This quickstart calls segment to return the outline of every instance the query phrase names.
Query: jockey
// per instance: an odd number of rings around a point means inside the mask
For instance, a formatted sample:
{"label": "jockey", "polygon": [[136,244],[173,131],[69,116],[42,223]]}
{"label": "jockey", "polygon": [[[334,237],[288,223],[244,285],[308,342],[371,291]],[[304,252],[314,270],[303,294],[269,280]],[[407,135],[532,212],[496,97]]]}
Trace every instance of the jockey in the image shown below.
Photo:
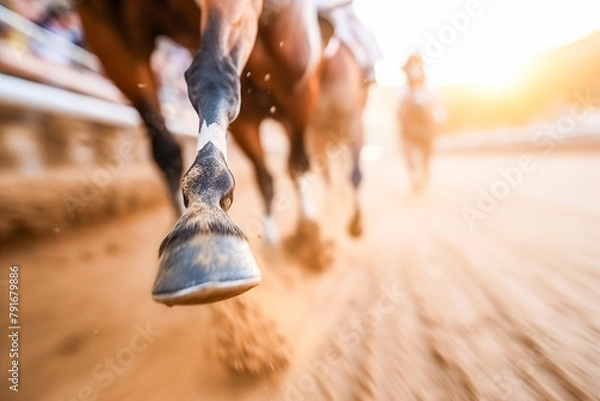
{"label": "jockey", "polygon": [[433,120],[438,124],[443,123],[446,119],[446,111],[439,100],[439,95],[435,89],[428,85],[424,69],[423,61],[419,53],[416,51],[410,54],[405,65],[401,68],[406,76],[406,86],[401,88],[399,97],[401,102],[405,101],[409,98],[416,104],[424,106],[428,104],[432,105]]}
{"label": "jockey", "polygon": [[364,73],[364,78],[367,83],[375,83],[375,75],[374,64],[383,56],[376,39],[372,32],[362,24],[355,14],[351,1],[344,2],[334,1],[325,1],[321,0],[319,3],[319,14],[331,22],[334,28],[334,36],[346,45],[350,49]]}

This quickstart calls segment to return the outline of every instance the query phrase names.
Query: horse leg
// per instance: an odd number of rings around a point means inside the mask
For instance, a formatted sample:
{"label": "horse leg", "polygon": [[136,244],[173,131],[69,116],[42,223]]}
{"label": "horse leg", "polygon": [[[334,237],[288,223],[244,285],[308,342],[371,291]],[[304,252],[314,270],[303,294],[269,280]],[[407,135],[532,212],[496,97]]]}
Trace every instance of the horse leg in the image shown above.
{"label": "horse leg", "polygon": [[420,139],[414,141],[412,145],[413,173],[413,188],[416,193],[421,193],[424,187],[426,178],[426,171],[427,167],[426,162],[426,145],[424,140],[420,138]]}
{"label": "horse leg", "polygon": [[429,183],[430,175],[430,169],[432,149],[433,145],[431,137],[424,140],[423,147],[423,161],[424,177],[423,181],[425,186]]}
{"label": "horse leg", "polygon": [[201,0],[201,40],[199,49],[185,74],[190,99],[199,116],[200,124],[196,158],[182,180],[182,189],[186,210],[174,227],[161,244],[159,269],[153,290],[154,299],[167,305],[208,303],[236,296],[260,284],[261,275],[242,230],[234,223],[227,213],[233,201],[234,178],[227,165],[226,132],[228,126],[238,115],[240,108],[240,75],[255,41],[262,4],[260,0],[249,2],[238,0],[225,0],[217,1]]}
{"label": "horse leg", "polygon": [[362,172],[360,166],[360,156],[364,140],[363,136],[362,117],[362,113],[354,113],[350,125],[349,135],[350,133],[351,148],[352,168],[350,178],[353,190],[354,213],[348,228],[349,233],[354,237],[358,237],[362,235],[363,229],[361,211],[358,192],[362,179]]}
{"label": "horse leg", "polygon": [[296,232],[287,238],[284,243],[284,248],[305,265],[315,270],[319,271],[330,265],[333,259],[332,251],[334,245],[332,241],[324,239],[319,226],[316,221],[316,209],[312,195],[311,180],[306,174],[310,166],[304,143],[304,131],[292,130],[290,138],[291,147],[288,162],[288,169],[299,197],[301,216],[297,226]]}
{"label": "horse leg", "polygon": [[289,131],[290,137],[290,154],[288,160],[288,169],[299,197],[301,215],[304,220],[316,220],[316,207],[314,203],[310,179],[306,175],[310,167],[309,159],[307,153],[304,140],[304,130],[291,128]]}
{"label": "horse leg", "polygon": [[[403,145],[403,151],[407,169],[408,176],[411,188],[413,191],[417,191],[417,181],[416,177],[417,173],[416,169],[417,169],[415,157],[415,145],[413,142],[413,140],[406,136],[404,136]],[[418,153],[418,145],[416,150]]]}
{"label": "horse leg", "polygon": [[182,171],[182,163],[181,150],[179,145],[168,131],[161,113],[157,93],[157,88],[154,75],[150,67],[150,58],[153,48],[153,37],[149,35],[147,43],[141,43],[137,46],[127,42],[118,34],[119,30],[115,20],[107,9],[98,8],[100,3],[83,2],[79,9],[82,21],[86,31],[86,39],[94,52],[100,59],[107,75],[127,97],[139,113],[147,130],[151,146],[153,158],[160,169],[168,187],[173,207],[179,216],[182,211],[182,205],[180,191],[180,182]]}
{"label": "horse leg", "polygon": [[[260,120],[251,118],[244,118],[245,114],[231,124],[230,128],[233,135],[237,142],[253,164],[256,178],[265,206],[263,225],[266,240],[270,244],[276,244],[279,240],[278,232],[273,215],[272,205],[274,194],[274,190],[273,179],[267,168],[265,163],[264,152],[260,141],[259,130]],[[248,103],[243,108],[247,107]]]}

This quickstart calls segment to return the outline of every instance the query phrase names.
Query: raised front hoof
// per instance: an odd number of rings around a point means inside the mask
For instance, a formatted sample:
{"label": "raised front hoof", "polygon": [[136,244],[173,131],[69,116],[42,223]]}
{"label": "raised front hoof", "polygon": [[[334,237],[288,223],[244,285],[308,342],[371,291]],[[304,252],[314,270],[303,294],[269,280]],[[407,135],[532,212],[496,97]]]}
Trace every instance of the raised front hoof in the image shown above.
{"label": "raised front hoof", "polygon": [[184,242],[166,245],[162,250],[158,272],[152,294],[155,301],[171,306],[176,305],[190,305],[211,303],[234,297],[247,291],[258,285],[262,280],[260,272],[246,240],[236,236],[212,234],[201,234]]}

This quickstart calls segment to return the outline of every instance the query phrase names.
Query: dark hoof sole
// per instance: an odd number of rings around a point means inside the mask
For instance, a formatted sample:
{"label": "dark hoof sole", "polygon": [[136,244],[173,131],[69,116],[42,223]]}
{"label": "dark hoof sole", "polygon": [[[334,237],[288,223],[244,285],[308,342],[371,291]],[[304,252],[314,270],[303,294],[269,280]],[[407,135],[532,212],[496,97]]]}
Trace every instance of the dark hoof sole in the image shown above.
{"label": "dark hoof sole", "polygon": [[262,280],[261,275],[247,242],[243,239],[234,236],[212,235],[200,235],[182,243],[163,248],[158,272],[153,291],[153,300],[169,306],[203,304],[224,300],[241,294],[258,285]]}

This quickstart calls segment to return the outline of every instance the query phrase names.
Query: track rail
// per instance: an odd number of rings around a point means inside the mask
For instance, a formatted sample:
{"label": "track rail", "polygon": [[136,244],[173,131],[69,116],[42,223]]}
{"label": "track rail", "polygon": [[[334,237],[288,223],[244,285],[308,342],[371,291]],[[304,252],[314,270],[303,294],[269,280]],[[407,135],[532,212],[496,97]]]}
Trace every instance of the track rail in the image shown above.
{"label": "track rail", "polygon": [[[62,115],[78,119],[128,127],[136,127],[142,123],[136,110],[130,106],[114,103],[62,89],[6,75],[0,74],[0,104],[6,104],[48,113]],[[193,121],[173,119],[167,119],[166,123],[169,130],[176,135],[191,136],[196,136],[197,124]]]}

